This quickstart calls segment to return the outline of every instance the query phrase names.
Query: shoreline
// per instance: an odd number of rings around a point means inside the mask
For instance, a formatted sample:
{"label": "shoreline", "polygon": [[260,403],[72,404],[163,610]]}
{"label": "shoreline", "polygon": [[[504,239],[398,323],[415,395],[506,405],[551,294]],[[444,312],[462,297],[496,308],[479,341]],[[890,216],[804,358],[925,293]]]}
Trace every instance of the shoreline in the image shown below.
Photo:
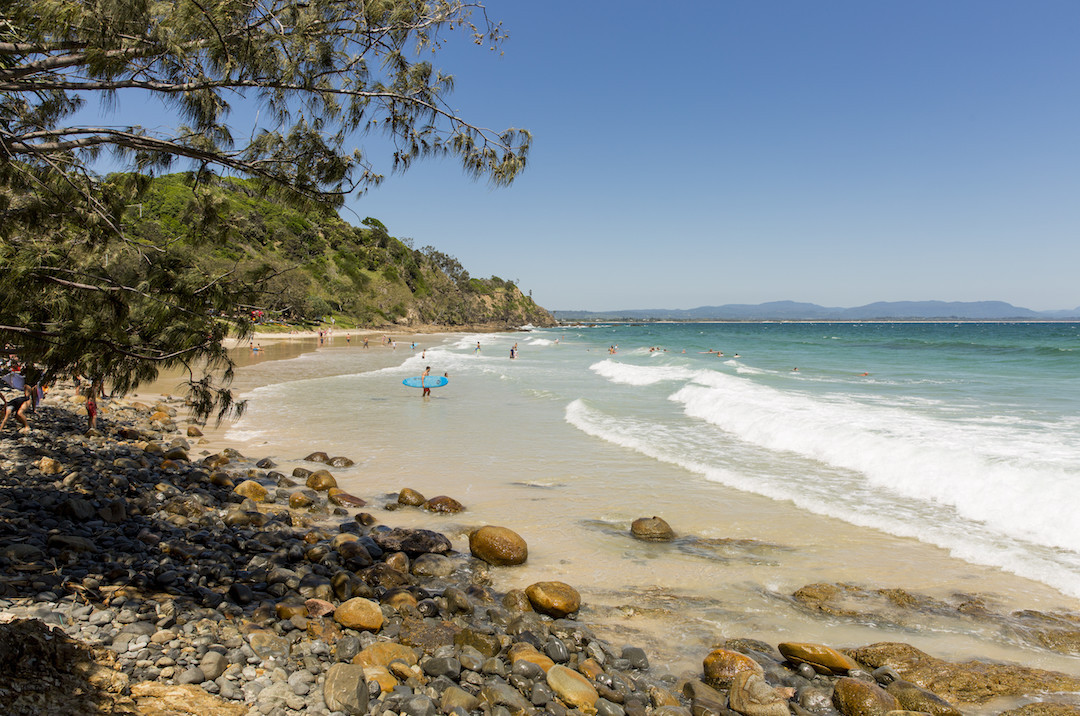
{"label": "shoreline", "polygon": [[[768,499],[745,493],[717,495],[716,484],[695,478],[670,495],[644,493],[628,501],[612,493],[588,494],[568,487],[578,468],[571,462],[568,473],[546,459],[542,448],[508,452],[513,462],[502,461],[495,474],[514,474],[517,480],[480,477],[496,451],[463,462],[436,449],[431,459],[394,437],[420,428],[445,445],[459,438],[455,426],[469,425],[468,445],[483,428],[486,411],[478,411],[467,396],[483,385],[458,374],[454,401],[423,411],[390,380],[389,391],[365,387],[357,411],[379,416],[372,425],[392,425],[384,435],[372,429],[361,438],[363,465],[344,473],[344,488],[365,491],[382,481],[396,489],[409,486],[431,496],[456,484],[465,486],[470,512],[448,526],[458,538],[478,520],[497,520],[518,505],[561,511],[560,499],[587,500],[577,520],[551,516],[566,528],[560,532],[527,527],[544,536],[539,547],[545,558],[558,558],[561,578],[584,582],[599,621],[595,626],[613,639],[623,638],[648,646],[680,669],[693,668],[696,659],[669,645],[675,640],[704,646],[748,630],[774,642],[796,632],[811,640],[862,644],[878,622],[892,639],[909,640],[919,648],[957,660],[985,658],[1080,673],[1076,650],[1062,652],[1030,637],[1045,630],[1052,614],[1072,614],[1073,601],[1051,587],[956,558],[940,547],[835,522],[827,516],[796,514]],[[340,424],[331,422],[295,441],[286,422],[273,430],[253,433],[243,428],[224,441],[225,423],[214,447],[268,453],[291,469],[308,446],[347,453],[354,443],[333,440]],[[667,516],[681,536],[674,545],[618,554],[618,530],[646,512]],[[409,357],[384,350],[389,363],[353,367],[357,348],[343,350],[339,335],[336,347],[296,342],[296,351],[331,349],[317,360],[329,360],[345,374],[363,375]],[[258,386],[289,385],[312,375],[304,362],[272,373],[263,370],[275,357],[269,352],[256,368]],[[689,523],[678,516],[686,501],[714,501],[725,528],[717,529],[710,523]],[[827,600],[797,599],[795,593],[820,581],[863,587]],[[529,567],[500,574],[499,588],[523,587],[536,576]],[[678,581],[680,568],[713,575],[712,581],[688,587]],[[968,594],[981,602],[987,615],[975,624],[965,611]],[[905,594],[917,607],[908,611],[881,598],[884,593]],[[562,436],[569,453],[591,449],[588,438]],[[846,568],[838,555],[854,549],[865,568]],[[914,564],[940,565],[952,579],[938,580]],[[787,530],[763,529],[760,520],[774,520],[782,514]],[[652,473],[668,469],[649,461],[629,468]],[[337,405],[331,412],[350,421],[364,418]],[[862,612],[843,603],[845,599],[867,602]],[[449,423],[426,422],[425,415],[450,417]],[[249,415],[258,424],[259,401],[254,401]],[[285,393],[274,389],[269,404],[274,404]],[[515,422],[529,420],[515,405]],[[1029,620],[1012,618],[1012,614],[1043,615]],[[375,346],[368,355],[375,360],[383,349]],[[618,480],[600,483],[620,490]],[[628,468],[621,457],[614,469]],[[1079,631],[1080,619],[1067,616]],[[923,620],[937,627],[918,627]]]}
{"label": "shoreline", "polygon": [[[214,472],[205,472],[211,467],[199,467],[192,462],[186,475],[199,474],[203,475],[193,483],[185,484],[173,474],[157,475],[165,477],[165,484],[169,484],[179,488],[182,491],[193,488],[198,492],[202,489],[201,485],[205,485],[207,479],[211,479],[215,472],[225,472],[226,476],[230,476],[231,481],[235,483],[240,482],[241,476],[254,477],[256,482],[266,483],[268,487],[277,486],[279,494],[278,499],[269,506],[259,506],[258,513],[268,515],[280,515],[286,513],[290,515],[289,519],[294,518],[291,516],[298,513],[302,515],[302,511],[295,511],[287,506],[281,501],[283,492],[286,492],[290,501],[293,493],[306,491],[301,488],[299,490],[293,489],[288,484],[282,482],[281,476],[271,478],[272,473],[272,468],[265,467],[261,469],[255,466],[256,458],[243,459],[238,456],[233,458],[233,463],[231,468],[229,464],[219,465],[219,469]],[[119,443],[103,438],[90,438],[93,442],[88,446],[83,447],[82,449],[90,450],[97,455],[117,455],[123,444],[127,454],[132,457],[126,459],[135,460],[135,455],[139,456],[136,461],[138,465],[144,465],[140,468],[128,467],[124,468],[130,474],[131,469],[147,471],[148,469],[152,474],[159,474],[155,472],[160,469],[160,462],[157,468],[154,468],[154,463],[161,459],[160,454],[152,450],[144,449],[137,450],[139,441],[133,442],[129,440]],[[779,666],[777,665],[785,663],[771,647],[773,646],[763,647],[757,642],[757,648],[752,648],[744,644],[741,652],[746,656],[746,651],[751,652],[750,657],[773,668],[782,668],[785,679],[790,680],[794,679],[798,672],[787,666]],[[55,433],[50,437],[45,431],[41,431],[37,436],[33,435],[32,430],[30,435],[23,436],[15,439],[24,447],[30,447],[39,455],[46,454],[46,452],[55,452],[59,447],[53,447],[52,444],[63,445],[63,437],[74,437]],[[430,521],[430,519],[424,519],[423,514],[410,509],[402,509],[407,511],[392,513],[379,513],[377,518],[380,523],[384,517],[389,522],[394,521],[401,522],[396,520],[396,515],[401,515],[401,517],[408,517],[407,521],[411,528],[418,528],[417,525]],[[998,702],[993,705],[974,705],[964,704],[966,713],[998,713],[1002,707],[1015,705],[1022,702],[1024,699],[1017,699],[1018,694],[1016,694],[1005,703]],[[42,483],[52,485],[54,489],[64,488],[62,492],[71,488],[77,488],[70,491],[72,495],[76,495],[70,500],[85,499],[78,497],[80,493],[78,481],[73,482],[72,485],[64,485],[68,478],[63,481],[59,481],[59,477],[54,477]],[[490,568],[480,565],[475,565],[471,568],[470,579],[473,576],[480,581],[480,585],[490,584]],[[675,699],[679,704],[678,706],[672,705],[675,708],[688,708],[693,706],[693,700],[676,688],[668,688],[675,694]],[[118,421],[112,425],[114,430],[123,430],[124,421],[119,419],[122,417],[110,409],[109,413],[103,414],[103,422],[109,422]],[[215,438],[208,434],[207,436],[200,438],[200,443],[193,445],[191,451],[201,448],[206,450],[215,449]],[[290,629],[279,624],[284,621],[289,621],[279,619],[279,622],[270,622],[275,633],[281,636],[296,632],[295,625]],[[252,610],[244,609],[239,612],[233,608],[226,610],[233,618],[248,618]],[[33,611],[28,606],[32,604],[43,604],[38,597],[42,594],[48,594],[49,590],[46,590],[30,597],[23,597],[30,600],[25,606],[27,611]],[[359,496],[373,502],[380,500],[387,500],[387,509],[395,502],[392,500],[388,500],[388,496],[371,496],[367,494]],[[227,511],[230,503],[235,505],[235,502],[229,499],[219,499],[219,509]],[[674,687],[678,685],[670,678],[665,681],[661,679],[659,688]],[[781,672],[769,672],[774,674],[772,687],[788,688],[782,686],[783,680],[774,676]],[[495,603],[502,604],[505,608],[505,599],[509,598],[506,594],[501,597],[498,595],[491,595]],[[176,430],[160,430],[161,443],[170,434],[177,435]],[[65,397],[63,390],[59,392],[50,395],[51,400],[60,401]],[[612,650],[608,645],[607,649],[612,659],[622,659],[618,654],[617,650]],[[9,618],[14,612],[9,608],[5,608],[4,602],[0,602],[0,611],[8,613]],[[691,657],[691,661],[696,660],[701,660],[706,656],[706,652],[701,652]],[[132,585],[131,584],[117,585],[117,590],[112,591],[114,595]],[[272,526],[286,524],[276,521],[276,517],[271,516],[271,522],[265,523]],[[67,424],[80,423],[80,419],[73,419],[69,417],[65,419]],[[510,594],[517,594],[518,601],[516,605],[521,606],[521,602],[519,602],[519,593],[525,590],[511,590]],[[114,599],[110,599],[109,602],[102,602],[102,608],[106,610]],[[158,515],[165,516],[160,513],[154,513],[150,512],[148,516],[146,513],[140,516],[147,516],[154,518]],[[401,611],[388,610],[385,606],[383,612],[397,613],[397,616],[401,616]],[[46,407],[56,408],[58,411],[61,406],[46,403]],[[9,442],[10,432],[9,435],[2,436],[5,445]],[[319,684],[320,675],[313,675],[315,680],[312,683]],[[3,544],[3,549],[11,549],[11,542]],[[647,707],[655,711],[659,706],[655,704],[651,704]],[[460,560],[464,554],[459,552],[453,559]],[[428,586],[419,586],[420,590],[432,591]],[[116,467],[116,460],[125,460],[122,456],[113,460],[113,467]],[[692,679],[692,675],[684,675],[683,679],[688,683],[687,679]],[[155,584],[151,581],[149,585],[160,588],[161,584]],[[220,496],[228,493],[221,490],[217,490]],[[158,680],[168,681],[177,679],[163,678]],[[556,574],[558,570],[553,563],[550,567],[555,569]],[[227,598],[221,602],[228,602],[228,596],[232,596],[227,592]],[[740,643],[746,643],[747,639],[739,639]],[[173,408],[177,407],[175,399],[172,403]],[[330,506],[324,502],[323,504],[327,510]],[[216,455],[221,456],[222,452],[217,450]],[[549,625],[547,630],[550,632],[553,626]],[[9,454],[10,450],[4,450],[4,454]],[[126,410],[121,408],[121,413],[126,413]],[[597,647],[603,652],[605,647]],[[159,572],[154,579],[161,577]],[[62,599],[57,599],[56,603],[62,602]],[[9,597],[0,596],[0,599],[5,599]],[[590,605],[586,604],[585,607],[592,609]],[[144,422],[149,415],[143,417]],[[119,405],[128,402],[118,402]],[[144,464],[149,462],[149,468]],[[641,675],[636,675],[640,678],[645,678]],[[312,527],[315,529],[322,529],[318,527]],[[144,659],[135,661],[148,661]],[[121,606],[126,603],[121,601]],[[122,625],[117,627],[122,630]],[[382,636],[377,639],[382,641]],[[81,438],[75,438],[75,440],[81,440]],[[268,468],[271,472],[265,472]],[[216,479],[222,479],[219,475]],[[48,595],[44,598],[48,601]],[[58,610],[52,609],[52,613]],[[255,702],[259,698],[256,695]],[[213,455],[206,457],[209,458],[213,457]],[[339,515],[340,518],[346,515]],[[97,588],[100,590],[100,583]],[[368,535],[373,532],[368,531]],[[458,542],[458,537],[454,539]],[[281,634],[284,629],[285,634]],[[734,650],[739,652],[739,648]],[[698,674],[699,679],[702,674]],[[174,436],[173,441],[177,440]],[[201,655],[206,656],[205,652]],[[224,444],[225,440],[220,442]],[[294,521],[294,527],[297,525]],[[122,600],[127,597],[121,597]],[[248,606],[254,603],[248,603]],[[124,465],[130,464],[125,462]],[[33,440],[29,439],[33,436]],[[471,558],[465,557],[467,560]],[[425,583],[421,581],[421,585]],[[700,693],[698,699],[700,701]],[[67,409],[66,406],[62,409]],[[59,597],[59,594],[54,595]],[[242,703],[249,703],[245,701]]]}
{"label": "shoreline", "polygon": [[[242,574],[246,569],[223,574],[199,563],[197,554],[191,554],[192,547],[203,543],[213,552],[213,545],[196,536],[207,529],[222,530],[222,524],[233,528],[231,534],[250,534],[250,539],[229,542],[228,531],[221,533],[225,543],[246,559],[253,559],[290,531],[297,540],[303,535],[321,534],[323,537],[314,543],[319,548],[325,538],[327,553],[334,552],[341,558],[341,546],[333,547],[332,528],[335,521],[358,526],[361,538],[375,538],[384,518],[388,522],[397,521],[394,514],[407,515],[410,522],[423,521],[423,514],[405,506],[391,512],[378,512],[373,526],[357,521],[358,509],[333,506],[319,492],[314,495],[313,506],[293,507],[293,495],[313,497],[296,479],[273,472],[273,466],[256,457],[244,458],[233,454],[223,463],[228,451],[215,453],[198,462],[186,460],[175,454],[167,467],[166,446],[181,441],[193,441],[189,454],[200,448],[211,449],[213,441],[197,436],[182,437],[176,416],[158,416],[156,427],[149,410],[164,407],[167,414],[178,407],[177,401],[141,408],[127,407],[140,401],[119,401],[100,419],[111,437],[83,437],[77,431],[86,423],[71,412],[71,392],[61,389],[51,394],[45,405],[45,415],[35,416],[30,432],[0,436],[4,449],[5,490],[0,493],[8,499],[0,504],[9,522],[25,512],[10,512],[12,497],[18,491],[49,490],[50,499],[36,498],[44,507],[42,527],[55,523],[51,531],[57,533],[66,539],[53,539],[57,534],[41,535],[40,546],[35,544],[33,523],[24,524],[26,532],[6,535],[0,540],[0,548],[9,566],[43,564],[40,572],[18,570],[4,573],[17,576],[4,579],[4,591],[24,589],[13,585],[18,579],[28,580],[27,592],[0,595],[1,622],[34,615],[69,628],[78,627],[78,635],[99,637],[97,645],[113,652],[129,678],[153,674],[152,669],[161,669],[152,681],[160,686],[190,686],[228,703],[237,702],[253,710],[269,700],[272,689],[295,678],[308,686],[308,692],[292,696],[307,696],[316,690],[311,686],[320,684],[325,692],[330,664],[322,663],[316,672],[284,668],[297,644],[307,645],[315,623],[314,634],[336,633],[333,621],[325,616],[312,617],[311,612],[295,620],[293,614],[287,617],[277,607],[280,603],[302,604],[289,595],[302,588],[303,579],[292,586],[287,575],[282,583],[264,577],[252,587]],[[652,698],[639,705],[648,712],[665,708],[688,710],[716,696],[698,686],[690,687],[688,696],[684,685],[698,682],[703,674],[683,675],[681,679],[657,674],[655,680],[650,670],[624,669],[626,656],[606,643],[591,638],[581,639],[557,634],[571,634],[590,630],[577,622],[567,631],[552,620],[545,621],[521,601],[524,589],[511,590],[504,595],[490,593],[491,569],[513,569],[512,567],[491,567],[464,553],[451,550],[444,554],[454,567],[451,574],[457,573],[457,586],[450,585],[475,599],[478,595],[487,594],[473,610],[490,603],[489,611],[506,612],[505,625],[485,623],[485,628],[507,629],[505,643],[501,643],[494,656],[508,662],[505,669],[516,663],[507,647],[528,642],[535,650],[547,646],[553,633],[566,646],[577,646],[583,655],[574,665],[580,674],[588,657],[606,657],[599,660],[599,672],[591,671],[593,667],[584,667],[587,677],[590,672],[594,689],[605,680],[598,680],[600,675],[621,679],[631,685],[641,681],[643,690],[665,689],[674,703],[658,704]],[[399,619],[397,637],[392,630],[355,631],[360,644],[399,643],[403,626],[411,614],[415,618],[412,602],[418,605],[434,595],[436,608],[442,609],[440,599],[448,601],[446,584],[412,569],[422,556],[388,557],[363,569],[376,569],[375,586],[368,596],[380,599],[384,619]],[[768,645],[746,639],[725,642],[728,653],[742,654],[762,667],[770,678],[769,689],[793,689],[788,700],[792,705],[800,702],[795,697],[800,694],[820,693],[825,687],[834,688],[838,680],[834,676],[806,678],[805,669],[802,672]],[[138,658],[145,649],[155,650],[150,645],[168,645],[185,639],[179,634],[185,625],[178,623],[174,616],[170,627],[168,617],[161,621],[161,604],[189,600],[193,603],[181,609],[192,609],[193,624],[209,618],[223,628],[228,625],[256,621],[258,628],[236,630],[240,638],[220,633],[217,636],[224,654],[204,643],[183,659],[184,647],[175,647],[178,656],[170,656],[164,646],[160,659]],[[246,660],[254,658],[266,666],[261,675],[257,666],[246,678],[244,667],[225,675],[231,665],[216,680],[193,681],[192,669],[201,668],[203,660],[220,663],[220,657],[208,657],[208,653],[239,659],[229,648],[242,650],[245,643],[252,653]],[[128,561],[129,566],[109,578],[109,563],[126,564],[124,559],[115,560],[123,551],[116,551],[128,543],[132,555],[155,549],[163,550],[156,557],[157,567],[151,567],[152,562],[141,567]],[[250,480],[269,488],[273,497],[262,503],[244,503],[232,490],[243,480]],[[401,574],[411,575],[407,588],[413,598],[396,605],[387,595],[405,584],[389,586],[381,580],[401,578],[388,569],[406,568]],[[457,659],[460,667],[463,646],[443,643],[440,648],[455,656],[440,655],[439,648],[418,657],[422,674],[426,674],[428,664],[438,659]],[[102,615],[110,611],[116,618],[126,609],[134,611],[135,622],[110,621],[112,628],[102,626],[107,623]],[[384,511],[399,503],[389,495],[358,495],[372,503],[373,510],[379,501],[385,502]],[[997,713],[1003,702],[994,702],[994,705],[964,705],[969,713]],[[127,543],[108,537],[89,538],[78,534],[81,529],[93,534],[123,533],[129,536]],[[184,570],[205,570],[201,578],[179,587]],[[129,624],[154,623],[152,633],[141,634],[127,629]],[[274,639],[291,639],[303,633],[298,642],[288,643],[289,658],[280,659],[282,644]],[[284,713],[323,713],[304,700],[302,709],[285,710]],[[277,649],[277,655],[265,658],[259,654],[265,640]],[[282,669],[286,679],[276,681],[268,676],[266,682],[258,682],[267,672]],[[103,563],[99,543],[104,540],[113,559]],[[622,692],[623,704],[633,703],[636,688]],[[1014,706],[1022,701],[1020,693],[1008,698],[1006,706]],[[730,696],[731,682],[716,692],[726,699]],[[523,620],[524,630],[511,633],[508,626]],[[416,696],[425,694],[423,683],[410,686]],[[119,697],[138,692],[130,684],[120,691]],[[278,689],[284,708],[290,709],[284,688]],[[287,563],[293,572],[306,560]],[[436,612],[452,622],[458,617],[440,611]],[[147,529],[161,541],[146,541]],[[340,608],[342,600],[330,598],[331,606]],[[264,688],[244,690],[242,687],[258,683]],[[50,559],[54,570],[51,576],[44,566]],[[558,698],[543,705],[564,705]],[[118,503],[126,507],[122,516],[116,511]],[[382,694],[381,702],[386,707],[389,694]],[[458,681],[456,688],[468,687],[470,683]],[[1070,690],[1080,690],[1080,684],[1071,682]],[[79,515],[84,515],[81,524],[71,521]],[[22,471],[14,481],[13,467]],[[157,665],[171,660],[173,668]],[[218,560],[237,557],[222,553]],[[553,643],[551,647],[561,657],[562,652]],[[259,534],[273,541],[259,542]],[[695,657],[703,660],[709,654],[701,653]],[[449,690],[449,686],[437,695],[441,698]],[[225,700],[221,694],[240,697]],[[192,629],[190,636],[196,638],[199,631]],[[590,652],[587,644],[599,644]],[[194,504],[189,497],[201,496]],[[713,677],[713,684],[725,685]],[[261,545],[258,551],[250,552],[256,545]],[[217,602],[210,608],[204,602]],[[337,635],[336,646],[344,636]],[[218,694],[211,693],[216,683]],[[276,584],[284,587],[270,591]],[[39,549],[39,555],[27,547]],[[473,672],[482,676],[484,669]],[[292,699],[292,706],[302,702]],[[608,713],[619,716],[613,708]],[[626,714],[636,709],[623,709]],[[77,579],[84,570],[87,575]],[[88,627],[100,627],[96,632]],[[150,632],[149,626],[140,630]]]}

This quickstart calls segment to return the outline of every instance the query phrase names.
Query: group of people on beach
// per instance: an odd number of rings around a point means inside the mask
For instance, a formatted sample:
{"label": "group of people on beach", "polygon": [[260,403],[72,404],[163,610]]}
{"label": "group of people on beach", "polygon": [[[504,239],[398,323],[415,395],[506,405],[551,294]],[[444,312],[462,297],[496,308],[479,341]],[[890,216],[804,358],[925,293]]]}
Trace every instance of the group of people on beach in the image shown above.
{"label": "group of people on beach", "polygon": [[[47,394],[49,387],[40,377],[41,370],[35,366],[22,364],[17,353],[10,353],[0,363],[0,395],[10,390],[16,393],[13,397],[4,396],[0,403],[3,409],[0,419],[0,433],[12,418],[25,429],[29,429],[29,415],[34,413]],[[88,379],[76,374],[73,378],[75,386],[75,395],[83,397],[88,419],[88,431],[95,430],[99,411],[97,400],[104,395],[103,380],[99,378]]]}

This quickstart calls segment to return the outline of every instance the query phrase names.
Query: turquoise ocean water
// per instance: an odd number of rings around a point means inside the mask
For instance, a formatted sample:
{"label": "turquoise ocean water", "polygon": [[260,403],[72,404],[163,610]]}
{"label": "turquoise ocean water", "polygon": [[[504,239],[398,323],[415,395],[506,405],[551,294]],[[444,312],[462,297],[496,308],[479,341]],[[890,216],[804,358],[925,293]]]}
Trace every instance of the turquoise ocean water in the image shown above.
{"label": "turquoise ocean water", "polygon": [[[369,498],[407,487],[458,497],[470,510],[440,526],[460,541],[465,530],[479,523],[511,524],[530,539],[530,567],[500,572],[503,588],[546,577],[593,585],[592,601],[627,602],[627,595],[678,593],[707,636],[770,633],[806,639],[876,640],[881,634],[840,634],[794,610],[784,595],[812,581],[840,581],[942,594],[961,589],[997,592],[1009,606],[1078,609],[1080,586],[1080,324],[826,323],[694,324],[585,325],[514,333],[420,336],[415,349],[400,339],[397,350],[336,340],[296,358],[266,362],[241,369],[237,386],[249,401],[248,414],[226,433],[246,454],[271,455],[285,463],[315,449],[352,456],[359,465],[338,474],[343,486]],[[1004,640],[964,625],[907,626],[902,639],[981,656]],[[701,541],[673,550],[636,545],[624,535],[631,519],[654,514]],[[428,367],[451,380],[426,401],[400,381]],[[430,526],[432,517],[397,512],[395,517]]]}

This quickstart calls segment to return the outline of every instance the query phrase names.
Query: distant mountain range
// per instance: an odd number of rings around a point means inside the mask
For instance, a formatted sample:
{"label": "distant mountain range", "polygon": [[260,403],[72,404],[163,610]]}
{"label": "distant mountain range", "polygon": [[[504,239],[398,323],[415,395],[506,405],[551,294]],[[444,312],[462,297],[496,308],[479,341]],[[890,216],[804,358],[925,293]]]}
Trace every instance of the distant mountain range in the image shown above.
{"label": "distant mountain range", "polygon": [[729,304],[718,306],[706,306],[690,309],[643,309],[608,311],[559,310],[552,312],[559,321],[668,320],[683,321],[732,320],[834,320],[847,321],[872,320],[1080,320],[1080,308],[1048,311],[1036,311],[999,301],[959,302],[925,301],[877,302],[853,308],[826,307],[810,303],[787,301],[776,301],[759,304]]}

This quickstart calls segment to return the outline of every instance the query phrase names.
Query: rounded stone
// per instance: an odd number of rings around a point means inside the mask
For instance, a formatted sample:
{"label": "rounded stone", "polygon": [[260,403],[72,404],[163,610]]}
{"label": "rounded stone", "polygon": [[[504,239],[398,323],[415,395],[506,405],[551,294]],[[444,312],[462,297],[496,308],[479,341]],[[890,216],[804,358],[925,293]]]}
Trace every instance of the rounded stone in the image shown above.
{"label": "rounded stone", "polygon": [[448,496],[440,495],[427,500],[423,505],[424,509],[433,512],[451,514],[459,513],[465,510],[465,507],[457,500]]}
{"label": "rounded stone", "polygon": [[546,679],[548,685],[565,703],[586,713],[595,713],[595,707],[599,694],[589,681],[582,675],[566,667],[559,665],[554,665],[547,670]]}
{"label": "rounded stone", "polygon": [[305,457],[303,461],[322,463],[328,462],[329,458],[328,454],[324,452],[313,452]]}
{"label": "rounded stone", "polygon": [[530,644],[523,642],[518,642],[511,646],[507,654],[509,660],[513,666],[519,662],[525,662],[533,664],[541,669],[542,671],[547,672],[555,663],[552,658],[540,652]]}
{"label": "rounded stone", "polygon": [[326,491],[333,487],[338,487],[336,480],[330,472],[326,470],[317,470],[306,477],[306,486],[317,491]]}
{"label": "rounded stone", "polygon": [[234,488],[234,492],[244,497],[252,500],[256,502],[266,502],[269,498],[268,489],[253,480],[245,480]]}
{"label": "rounded stone", "polygon": [[488,525],[480,528],[470,533],[469,538],[470,551],[473,556],[490,564],[498,566],[507,566],[521,564],[527,560],[528,552],[527,544],[521,536],[508,528]]}
{"label": "rounded stone", "polygon": [[377,632],[381,629],[384,619],[382,611],[378,604],[362,597],[354,597],[339,605],[334,613],[334,619],[342,626],[363,631]]}
{"label": "rounded stone", "polygon": [[785,658],[796,664],[806,663],[812,667],[818,674],[844,676],[851,670],[860,668],[854,660],[827,646],[811,643],[786,642],[779,644],[777,648]]}
{"label": "rounded stone", "polygon": [[289,500],[289,507],[295,509],[300,509],[310,507],[314,502],[313,498],[308,494],[301,491],[290,493]]}
{"label": "rounded stone", "polygon": [[849,677],[842,677],[835,683],[832,700],[837,710],[845,716],[885,716],[888,712],[902,709],[899,701],[894,697],[876,684]]}
{"label": "rounded stone", "polygon": [[534,610],[541,613],[557,618],[561,618],[577,611],[581,606],[580,594],[571,586],[562,582],[554,581],[544,581],[535,583],[527,587],[525,592]]}
{"label": "rounded stone", "polygon": [[412,563],[411,568],[411,573],[418,576],[439,577],[446,577],[451,575],[456,570],[453,561],[446,556],[432,553],[426,553],[418,556]]}
{"label": "rounded stone", "polygon": [[652,518],[644,517],[634,520],[631,526],[631,534],[636,538],[648,541],[669,541],[675,538],[675,533],[666,521],[659,517],[653,516]]}
{"label": "rounded stone", "polygon": [[409,506],[421,506],[425,504],[426,500],[422,494],[417,491],[410,488],[403,488],[398,495],[397,502],[402,505]]}
{"label": "rounded stone", "polygon": [[763,675],[764,671],[758,663],[744,654],[724,649],[716,649],[706,656],[703,661],[704,682],[714,688],[725,689],[729,688],[733,680],[739,673],[748,672]]}
{"label": "rounded stone", "polygon": [[327,497],[333,504],[346,507],[362,507],[366,506],[367,502],[361,498],[336,487],[331,487],[327,492]]}

